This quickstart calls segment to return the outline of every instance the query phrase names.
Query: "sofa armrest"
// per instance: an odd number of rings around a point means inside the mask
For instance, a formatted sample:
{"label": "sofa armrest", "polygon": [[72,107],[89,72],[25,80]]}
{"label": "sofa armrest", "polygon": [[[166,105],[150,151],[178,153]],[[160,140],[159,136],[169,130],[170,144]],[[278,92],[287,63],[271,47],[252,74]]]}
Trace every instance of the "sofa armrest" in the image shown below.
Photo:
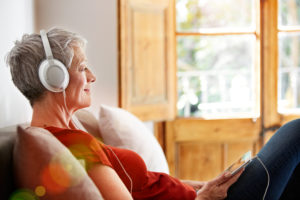
{"label": "sofa armrest", "polygon": [[14,192],[16,188],[15,187],[13,171],[13,148],[16,136],[16,127],[14,127],[7,129],[8,128],[2,129],[0,129],[0,178],[1,176],[0,183],[0,199],[9,199],[10,195]]}

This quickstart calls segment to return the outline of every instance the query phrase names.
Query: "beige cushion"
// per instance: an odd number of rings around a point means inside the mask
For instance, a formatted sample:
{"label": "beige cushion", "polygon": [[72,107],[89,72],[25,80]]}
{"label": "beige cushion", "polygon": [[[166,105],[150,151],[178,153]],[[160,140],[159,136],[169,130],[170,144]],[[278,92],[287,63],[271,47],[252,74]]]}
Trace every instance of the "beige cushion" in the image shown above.
{"label": "beige cushion", "polygon": [[[85,199],[92,200],[96,200],[103,199],[99,191],[80,164],[67,148],[49,132],[43,128],[32,127],[25,129],[21,127],[18,127],[18,132],[14,149],[14,167],[18,186],[22,188],[27,188],[27,195],[36,194],[40,199],[55,200],[81,200]],[[25,195],[23,190],[18,195]]]}
{"label": "beige cushion", "polygon": [[151,131],[145,126],[143,122],[133,115],[125,110],[102,105],[100,111],[99,124],[99,128],[102,135],[103,142],[109,145],[121,148],[129,149],[139,154],[144,160],[148,170],[151,171],[169,173],[168,165],[165,156],[161,147]]}
{"label": "beige cushion", "polygon": [[81,110],[76,111],[75,115],[73,115],[73,119],[76,124],[78,127],[79,128],[91,134],[96,137],[101,139],[101,133],[100,133],[98,121],[94,115],[90,112],[84,109],[79,109]]}

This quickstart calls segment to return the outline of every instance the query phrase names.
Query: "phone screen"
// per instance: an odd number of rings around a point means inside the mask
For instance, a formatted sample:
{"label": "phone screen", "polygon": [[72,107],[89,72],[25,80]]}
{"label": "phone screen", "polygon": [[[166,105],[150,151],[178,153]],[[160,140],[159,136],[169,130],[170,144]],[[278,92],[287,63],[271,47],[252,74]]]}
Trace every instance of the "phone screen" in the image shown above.
{"label": "phone screen", "polygon": [[227,168],[226,171],[228,171],[233,175],[235,174],[244,167],[250,163],[252,155],[252,153],[253,152],[249,151],[247,152],[242,156],[234,163]]}

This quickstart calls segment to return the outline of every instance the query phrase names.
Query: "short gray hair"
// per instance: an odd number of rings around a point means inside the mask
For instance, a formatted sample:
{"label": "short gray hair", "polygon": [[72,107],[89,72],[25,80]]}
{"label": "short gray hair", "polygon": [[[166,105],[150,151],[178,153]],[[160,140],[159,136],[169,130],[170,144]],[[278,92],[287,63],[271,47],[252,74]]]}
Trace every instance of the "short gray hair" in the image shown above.
{"label": "short gray hair", "polygon": [[[7,55],[6,61],[10,68],[12,79],[15,85],[23,94],[30,102],[31,105],[33,105],[35,101],[39,100],[45,94],[46,88],[42,84],[38,76],[38,69],[40,64],[46,57],[40,34],[32,34],[25,34],[20,41],[16,41],[15,45]],[[69,68],[72,62],[74,54],[74,47],[85,48],[86,44],[86,40],[78,34],[61,29],[57,28],[51,28],[47,33],[47,35],[54,58],[60,60],[65,66]]]}

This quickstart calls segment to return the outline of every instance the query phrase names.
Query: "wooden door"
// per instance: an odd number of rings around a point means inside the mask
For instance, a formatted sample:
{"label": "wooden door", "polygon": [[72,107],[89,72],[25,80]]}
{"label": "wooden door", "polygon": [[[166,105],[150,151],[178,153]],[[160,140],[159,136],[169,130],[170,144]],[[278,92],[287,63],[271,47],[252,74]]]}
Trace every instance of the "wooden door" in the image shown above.
{"label": "wooden door", "polygon": [[131,112],[143,120],[153,120],[158,121],[168,119],[173,119],[175,116],[175,77],[174,58],[175,54],[174,49],[174,38],[173,9],[174,1],[170,0],[119,0],[119,16],[120,22],[119,26],[120,50],[120,83],[119,87],[120,95],[120,106],[125,109]]}

